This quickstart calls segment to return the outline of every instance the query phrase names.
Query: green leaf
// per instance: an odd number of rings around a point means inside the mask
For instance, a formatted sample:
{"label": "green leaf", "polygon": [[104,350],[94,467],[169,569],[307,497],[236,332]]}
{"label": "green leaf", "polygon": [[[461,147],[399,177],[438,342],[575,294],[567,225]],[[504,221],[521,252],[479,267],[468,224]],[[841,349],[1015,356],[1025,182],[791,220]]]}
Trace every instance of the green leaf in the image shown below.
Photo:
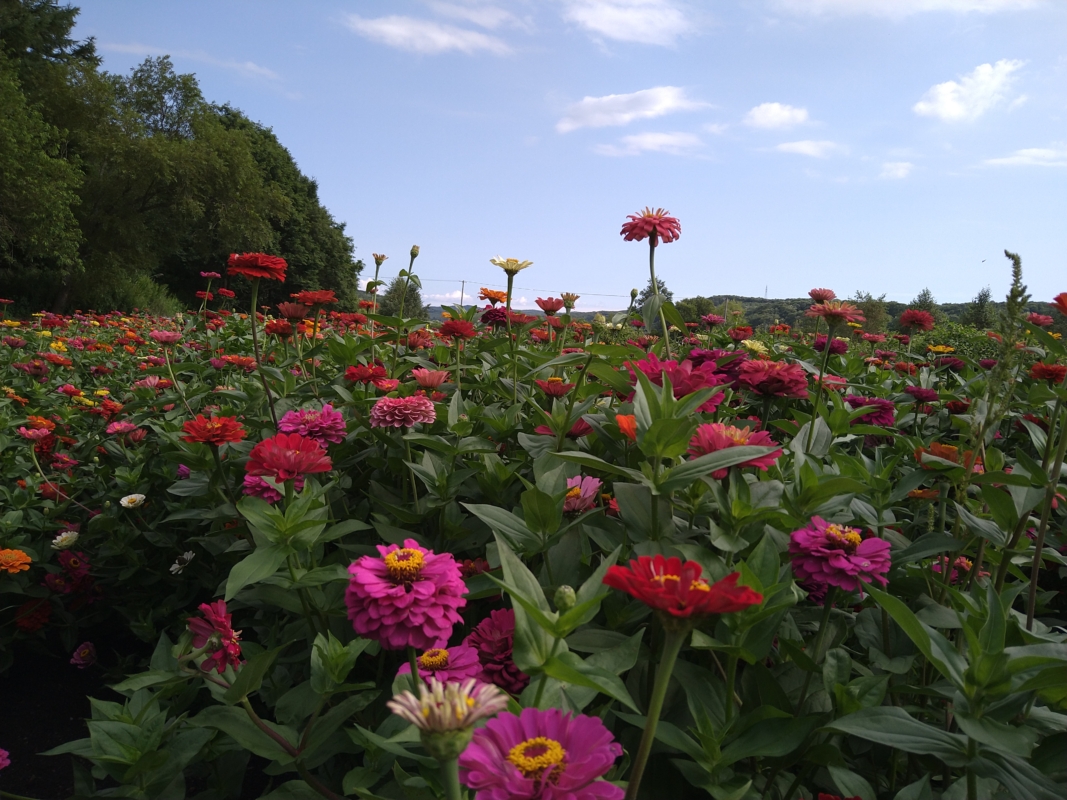
{"label": "green leaf", "polygon": [[689,442],[698,424],[698,420],[694,418],[682,418],[680,419],[662,419],[654,420],[648,429],[639,431],[637,443],[642,452],[650,458],[675,458],[685,453],[688,448]]}
{"label": "green leaf", "polygon": [[543,543],[540,537],[531,532],[524,522],[511,512],[493,505],[461,503],[463,506],[489,526],[497,536],[502,538],[507,544],[509,549],[525,553],[534,553],[539,552]]}
{"label": "green leaf", "polygon": [[[658,503],[653,503],[651,490],[646,485],[616,482],[613,486],[618,504],[621,518],[629,531],[637,541],[650,540],[658,540],[669,536],[674,530],[673,514],[669,503],[664,499],[658,499]],[[653,518],[654,507],[657,514]]]}
{"label": "green leaf", "polygon": [[829,766],[828,770],[837,788],[846,797],[858,797],[862,800],[877,800],[876,794],[868,781],[861,776],[851,771],[841,767]]}
{"label": "green leaf", "polygon": [[284,562],[288,553],[288,548],[280,544],[259,545],[252,553],[231,568],[227,581],[224,599],[228,602],[244,587],[262,580],[274,574]]}
{"label": "green leaf", "polygon": [[830,723],[826,727],[830,729],[911,753],[934,756],[950,766],[961,766],[967,761],[967,740],[964,736],[949,733],[915,719],[899,707],[878,707],[861,710]]}
{"label": "green leaf", "polygon": [[574,653],[566,652],[551,658],[543,666],[543,671],[548,675],[562,682],[595,689],[617,700],[634,711],[638,711],[637,707],[621,679],[607,670],[589,665]]}
{"label": "green leaf", "polygon": [[247,660],[241,668],[231,686],[223,695],[224,702],[228,705],[234,705],[249,695],[255,693],[260,687],[264,678],[278,655],[285,645],[262,651]]}
{"label": "green leaf", "polygon": [[950,536],[938,533],[928,533],[918,538],[911,545],[898,552],[893,554],[893,564],[900,565],[914,563],[931,555],[959,550],[964,548],[965,542]]}
{"label": "green leaf", "polygon": [[778,582],[778,577],[781,565],[778,549],[771,536],[764,535],[746,559],[745,562],[752,571],[759,579],[762,585],[766,587],[772,586]]}
{"label": "green leaf", "polygon": [[657,484],[660,493],[667,493],[688,487],[697,480],[719,470],[725,469],[773,452],[776,448],[745,445],[722,450],[689,460],[665,472]]}
{"label": "green leaf", "polygon": [[920,780],[908,785],[904,787],[894,796],[893,800],[933,800],[933,796],[929,781],[930,775],[926,774]]}
{"label": "green leaf", "polygon": [[534,486],[521,494],[520,500],[523,508],[525,526],[532,532],[541,536],[542,541],[546,541],[556,534],[562,521],[563,509],[565,499],[562,495],[558,498]]}
{"label": "green leaf", "polygon": [[[241,707],[213,705],[206,708],[188,721],[193,725],[218,729],[230,736],[242,747],[264,758],[284,764],[289,764],[294,760],[280,745],[256,726]],[[291,728],[265,721],[266,725],[295,747],[297,740],[297,733]]]}
{"label": "green leaf", "polygon": [[958,502],[953,503],[960,517],[968,528],[974,533],[1000,546],[1006,546],[1010,537],[1010,533],[1004,530],[994,521],[982,519],[974,515]]}
{"label": "green leaf", "polygon": [[543,590],[536,578],[522,562],[501,536],[497,536],[496,540],[505,586],[515,599],[520,598],[532,606],[529,612],[522,602],[514,607],[516,622],[513,657],[516,666],[528,674],[541,668],[550,657],[555,638],[530,616],[534,609],[548,620],[554,618]]}
{"label": "green leaf", "polygon": [[959,688],[964,687],[964,674],[967,668],[967,662],[956,650],[953,644],[935,630],[919,620],[901,600],[873,587],[869,587],[869,591],[875,599],[893,618],[931,663],[947,678]]}
{"label": "green leaf", "polygon": [[809,716],[797,719],[770,718],[756,723],[747,729],[723,749],[720,765],[728,765],[749,757],[784,757],[803,745],[817,724],[817,717]]}
{"label": "green leaf", "polygon": [[575,452],[560,452],[551,454],[553,457],[606,473],[628,477],[632,479],[641,479],[644,475],[639,471],[623,467],[609,462],[587,453]]}

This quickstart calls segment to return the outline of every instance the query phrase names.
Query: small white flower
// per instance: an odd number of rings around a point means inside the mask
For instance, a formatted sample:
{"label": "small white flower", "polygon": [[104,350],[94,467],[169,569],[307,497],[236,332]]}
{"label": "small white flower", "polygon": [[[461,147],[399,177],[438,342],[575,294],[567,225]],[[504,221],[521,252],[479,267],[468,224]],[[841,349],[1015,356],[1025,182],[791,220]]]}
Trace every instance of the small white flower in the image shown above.
{"label": "small white flower", "polygon": [[56,536],[51,545],[51,549],[56,550],[64,550],[73,546],[79,537],[78,531],[68,530]]}
{"label": "small white flower", "polygon": [[178,557],[175,562],[170,568],[170,572],[176,575],[181,573],[188,564],[192,561],[195,556],[194,551],[188,551]]}
{"label": "small white flower", "polygon": [[144,494],[131,494],[124,497],[120,500],[120,504],[125,508],[130,509],[139,507],[144,503],[146,498]]}

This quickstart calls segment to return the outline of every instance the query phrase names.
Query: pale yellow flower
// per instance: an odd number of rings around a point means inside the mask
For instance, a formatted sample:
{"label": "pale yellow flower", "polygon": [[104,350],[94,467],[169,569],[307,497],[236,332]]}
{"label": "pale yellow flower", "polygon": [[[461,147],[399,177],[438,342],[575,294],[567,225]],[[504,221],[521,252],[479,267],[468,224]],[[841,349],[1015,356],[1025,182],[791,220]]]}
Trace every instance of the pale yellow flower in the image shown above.
{"label": "pale yellow flower", "polygon": [[110,392],[107,388],[100,388],[102,389],[97,389],[94,393],[95,396],[101,397],[105,397],[109,396]]}
{"label": "pale yellow flower", "polygon": [[67,347],[60,341],[55,341],[50,343],[49,348],[57,352],[67,352]]}
{"label": "pale yellow flower", "polygon": [[532,265],[532,261],[520,261],[517,259],[509,258],[505,259],[498,256],[490,259],[491,263],[503,269],[508,276],[513,276],[522,270]]}
{"label": "pale yellow flower", "polygon": [[747,339],[741,342],[742,347],[743,347],[755,354],[763,354],[768,352],[768,348],[762,343],[757,340]]}

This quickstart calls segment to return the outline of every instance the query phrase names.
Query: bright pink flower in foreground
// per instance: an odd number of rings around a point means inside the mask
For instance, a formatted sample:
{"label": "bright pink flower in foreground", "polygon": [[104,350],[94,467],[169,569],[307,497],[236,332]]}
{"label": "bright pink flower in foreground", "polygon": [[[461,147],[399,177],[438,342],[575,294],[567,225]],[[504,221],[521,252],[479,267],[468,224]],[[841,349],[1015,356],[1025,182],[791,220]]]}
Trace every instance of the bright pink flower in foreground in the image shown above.
{"label": "bright pink flower in foreground", "polygon": [[241,648],[239,641],[241,632],[232,630],[231,615],[227,613],[225,601],[219,600],[209,604],[200,604],[199,609],[205,618],[189,618],[188,623],[189,630],[193,633],[193,647],[198,649],[210,644],[211,648],[207,658],[201,665],[201,670],[210,671],[214,668],[219,675],[225,671],[226,666],[236,667],[240,665]]}
{"label": "bright pink flower in foreground", "polygon": [[827,522],[816,515],[808,526],[792,533],[790,537],[789,551],[792,556],[793,571],[799,580],[821,585],[835,586],[845,590],[863,592],[863,584],[876,580],[884,587],[887,583],[885,576],[891,567],[889,542],[875,537],[864,539],[859,529]]}
{"label": "bright pink flower in foreground", "polygon": [[248,474],[255,476],[269,476],[278,481],[285,481],[308,474],[326,472],[332,469],[332,463],[325,450],[318,442],[295,433],[290,434],[280,433],[255,445],[250,454],[246,467]]}
{"label": "bright pink flower in foreground", "polygon": [[[746,426],[740,428],[720,423],[709,423],[699,425],[689,444],[688,454],[694,458],[722,450],[740,446],[758,446],[777,447],[778,445],[766,431],[754,431]],[[780,448],[767,454],[743,462],[736,466],[745,467],[757,467],[765,471],[777,461],[784,453]],[[728,475],[729,469],[721,469],[712,472],[713,479],[723,479]]]}
{"label": "bright pink flower in foreground", "polygon": [[628,593],[655,610],[677,618],[699,617],[714,614],[733,613],[762,602],[762,595],[748,587],[736,585],[740,575],[736,572],[713,584],[701,577],[702,566],[694,561],[683,562],[677,557],[667,558],[661,554],[654,556],[641,556],[626,566],[611,566],[603,580],[604,584]]}
{"label": "bright pink flower in foreground", "polygon": [[530,678],[517,667],[513,660],[513,646],[515,630],[515,614],[513,609],[501,609],[493,611],[475,627],[465,640],[464,644],[476,650],[482,669],[481,679],[494,684],[511,694],[520,694],[529,683]]}
{"label": "bright pink flower in foreground", "polygon": [[[420,677],[427,682],[433,677],[443,683],[461,682],[471,678],[480,678],[482,669],[477,650],[462,644],[457,646],[426,649],[417,659]],[[404,663],[398,671],[397,675],[411,675],[410,663]]]}
{"label": "bright pink flower in foreground", "polygon": [[624,797],[623,789],[600,779],[622,754],[622,749],[599,718],[582,715],[571,715],[556,709],[541,710],[527,707],[519,716],[505,712],[488,721],[484,727],[475,731],[471,743],[459,758],[460,778],[463,784],[475,791],[476,800],[617,800]]}
{"label": "bright pink flower in foreground", "polygon": [[357,634],[379,641],[385,649],[398,650],[411,646],[421,651],[441,646],[450,636],[454,625],[462,620],[459,610],[467,604],[464,595],[467,590],[454,557],[447,553],[438,554],[423,548],[414,539],[407,539],[402,549],[398,545],[378,546],[380,557],[362,556],[348,567],[351,577],[345,597],[349,617]]}
{"label": "bright pink flower in foreground", "polygon": [[[707,361],[697,366],[689,359],[679,362],[672,360],[660,361],[654,353],[650,353],[647,359],[627,363],[631,373],[631,385],[636,385],[637,381],[635,368],[645,374],[654,385],[662,387],[665,377],[670,380],[674,396],[679,399],[702,389],[718,387],[728,382],[728,376],[717,373],[715,362]],[[724,393],[718,392],[696,409],[700,412],[713,413],[724,398]]]}
{"label": "bright pink flower in foreground", "polygon": [[403,398],[384,397],[378,400],[371,409],[370,418],[371,427],[411,427],[418,423],[433,423],[437,417],[432,401],[422,396],[412,396]]}
{"label": "bright pink flower in foreground", "polygon": [[346,427],[344,419],[340,412],[335,411],[331,404],[325,404],[320,410],[310,409],[293,410],[286,413],[278,423],[278,430],[285,433],[296,433],[314,440],[325,446],[330,443],[339,443],[344,440],[346,433]]}
{"label": "bright pink flower in foreground", "polygon": [[802,399],[808,398],[807,383],[807,374],[800,365],[782,361],[751,360],[743,362],[738,371],[738,383],[743,387],[763,396],[784,397]]}
{"label": "bright pink flower in foreground", "polygon": [[653,210],[647,206],[643,211],[633,215],[628,215],[628,222],[624,223],[620,232],[626,241],[642,241],[649,236],[653,247],[657,246],[659,240],[669,244],[680,237],[680,223],[677,218],[669,216],[670,212],[660,208]]}
{"label": "bright pink flower in foreground", "polygon": [[594,507],[600,489],[603,484],[599,478],[576,476],[567,480],[567,493],[563,509],[565,513],[582,513]]}
{"label": "bright pink flower in foreground", "polygon": [[448,380],[449,374],[446,370],[431,370],[423,368],[417,368],[410,371],[419,387],[424,389],[435,390]]}

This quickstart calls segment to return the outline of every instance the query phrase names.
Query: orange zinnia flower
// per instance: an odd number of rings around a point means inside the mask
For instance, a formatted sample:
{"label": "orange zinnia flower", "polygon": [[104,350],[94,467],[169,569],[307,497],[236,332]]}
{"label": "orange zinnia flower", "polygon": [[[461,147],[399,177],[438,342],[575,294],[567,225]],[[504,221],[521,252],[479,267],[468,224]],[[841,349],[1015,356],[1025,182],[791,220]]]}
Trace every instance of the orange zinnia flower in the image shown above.
{"label": "orange zinnia flower", "polygon": [[615,419],[621,433],[632,441],[636,441],[637,435],[637,430],[636,417],[633,415],[625,415],[619,414]]}
{"label": "orange zinnia flower", "polygon": [[482,287],[478,296],[478,300],[484,300],[489,302],[494,306],[498,303],[505,303],[507,299],[507,295],[506,291],[494,290]]}
{"label": "orange zinnia flower", "polygon": [[28,570],[32,560],[24,551],[16,549],[2,549],[0,552],[0,569],[14,575],[19,572]]}

